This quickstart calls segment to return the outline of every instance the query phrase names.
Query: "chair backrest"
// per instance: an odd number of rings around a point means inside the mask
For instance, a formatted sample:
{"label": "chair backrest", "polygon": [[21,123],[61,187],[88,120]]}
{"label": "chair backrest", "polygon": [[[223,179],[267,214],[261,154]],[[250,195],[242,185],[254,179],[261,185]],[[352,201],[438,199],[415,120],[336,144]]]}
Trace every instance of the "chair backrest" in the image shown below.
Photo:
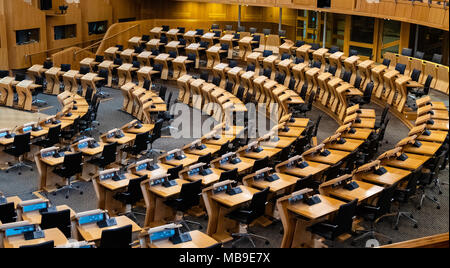
{"label": "chair backrest", "polygon": [[229,67],[232,68],[239,66],[238,65],[237,61],[235,60],[230,60],[229,63]]}
{"label": "chair backrest", "polygon": [[229,152],[229,147],[230,143],[228,140],[226,143],[222,144],[220,149],[217,153],[218,156],[224,155]]}
{"label": "chair backrest", "polygon": [[30,152],[30,146],[31,134],[29,131],[28,133],[17,135],[14,138],[13,145],[15,148],[16,154],[18,155],[22,155],[26,153]]}
{"label": "chair backrest", "polygon": [[123,64],[123,60],[120,58],[115,58],[114,60],[114,64],[117,65],[121,66]]}
{"label": "chair backrest", "polygon": [[207,154],[199,157],[197,162],[200,163],[210,164],[210,163],[212,160],[212,154],[210,153]]}
{"label": "chair backrest", "polygon": [[391,60],[386,58],[384,59],[383,60],[382,64],[388,67],[390,66]]}
{"label": "chair backrest", "polygon": [[141,65],[139,61],[133,61],[132,64],[133,68],[138,68],[139,69]]}
{"label": "chair backrest", "polygon": [[56,125],[58,126],[52,127],[50,128],[47,135],[47,138],[51,145],[55,145],[55,144],[59,143],[60,139],[61,129],[61,125]]}
{"label": "chair backrest", "polygon": [[145,42],[149,42],[150,40],[150,36],[148,35],[142,35],[142,39],[141,40]]}
{"label": "chair backrest", "polygon": [[159,92],[159,97],[165,101],[166,100],[166,96],[167,88],[166,86],[161,86]]}
{"label": "chair backrest", "polygon": [[364,92],[364,97],[363,95],[364,100],[366,103],[370,103],[374,87],[374,83],[372,82],[371,82],[366,85],[366,88]]}
{"label": "chair backrest", "polygon": [[310,46],[311,44],[311,49],[314,50],[318,50],[320,48],[320,44],[316,43],[311,43]]}
{"label": "chair backrest", "polygon": [[10,75],[10,72],[7,70],[0,70],[0,79],[4,78]]}
{"label": "chair backrest", "polygon": [[69,64],[61,64],[61,71],[66,72],[70,71],[71,69],[71,65]]}
{"label": "chair backrest", "polygon": [[263,57],[267,57],[273,55],[273,51],[271,50],[264,50],[263,53]]}
{"label": "chair backrest", "polygon": [[107,165],[111,164],[115,162],[117,157],[117,150],[118,144],[116,143],[110,143],[112,144],[108,144],[104,145],[103,151],[102,154],[103,164],[106,165]]}
{"label": "chair backrest", "polygon": [[212,85],[213,84],[217,86],[220,86],[221,78],[222,77],[213,77],[212,81]]}
{"label": "chair backrest", "polygon": [[335,54],[333,53],[339,52],[340,48],[337,46],[333,46],[329,49],[329,53],[331,54]]}
{"label": "chair backrest", "polygon": [[284,73],[277,73],[276,76],[275,81],[279,83],[280,84],[284,84],[284,83],[286,76]]}
{"label": "chair backrest", "polygon": [[147,180],[148,178],[148,176],[146,175],[139,178],[134,179],[130,180],[127,188],[127,192],[130,196],[129,202],[133,205],[140,201],[144,198],[143,195],[141,188],[141,182]]}
{"label": "chair backrest", "polygon": [[232,170],[222,172],[219,179],[220,182],[228,180],[237,180],[238,178],[238,170],[237,168]]}
{"label": "chair backrest", "polygon": [[278,34],[280,37],[285,37],[286,35],[286,30],[280,30],[279,29]]}
{"label": "chair backrest", "polygon": [[84,75],[90,72],[90,68],[86,66],[81,66],[80,69],[79,73],[82,75]]}
{"label": "chair backrest", "polygon": [[432,60],[431,61],[435,63],[441,64],[442,60],[442,55],[440,54],[433,54]]}
{"label": "chair backrest", "polygon": [[421,74],[421,70],[413,69],[413,71],[411,73],[411,79],[416,82],[418,82]]}
{"label": "chair backrest", "polygon": [[377,215],[375,215],[375,219],[376,218],[391,212],[390,211],[392,205],[393,199],[397,187],[397,183],[393,185],[384,189],[381,193],[377,202],[376,207],[379,208]]}
{"label": "chair backrest", "polygon": [[101,239],[99,248],[129,248],[131,247],[132,239],[132,225],[128,225],[119,228],[107,230],[102,231]]}
{"label": "chair backrest", "polygon": [[319,68],[320,69],[322,65],[322,62],[318,61],[313,61],[313,63],[312,67],[315,68]]}
{"label": "chair backrest", "polygon": [[136,138],[134,142],[134,148],[138,151],[140,152],[146,150],[148,146],[149,134],[149,132],[144,132],[146,133],[140,133],[136,135]]}
{"label": "chair backrest", "polygon": [[253,173],[260,170],[265,168],[269,166],[269,159],[268,157],[264,157],[266,158],[256,160],[254,163],[252,170],[252,174]]}
{"label": "chair backrest", "polygon": [[267,76],[265,77],[269,78],[271,77],[272,70],[269,68],[265,68],[263,71],[263,76]]}
{"label": "chair backrest", "polygon": [[398,63],[396,66],[395,70],[396,70],[401,74],[403,75],[404,74],[406,69],[406,65],[404,64]]}
{"label": "chair backrest", "polygon": [[349,57],[353,56],[357,56],[359,52],[357,51],[359,50],[351,49],[350,49],[349,53]]}
{"label": "chair backrest", "polygon": [[415,58],[422,59],[424,58],[424,52],[418,51],[416,51],[414,55]]}
{"label": "chair backrest", "polygon": [[337,67],[333,65],[331,67],[330,65],[328,72],[332,74],[334,77],[336,75]]}
{"label": "chair backrest", "polygon": [[316,96],[316,92],[314,91],[312,91],[309,97],[308,102],[308,110],[310,111],[312,108],[312,106],[314,102]]}
{"label": "chair backrest", "polygon": [[44,68],[47,69],[51,69],[53,66],[53,62],[51,61],[45,61],[43,65]]}
{"label": "chair backrest", "polygon": [[143,88],[147,90],[149,90],[151,85],[151,81],[147,79],[145,79],[143,84]]}
{"label": "chair backrest", "polygon": [[320,115],[316,121],[314,125],[314,131],[312,135],[312,137],[317,137],[320,124],[322,119],[322,115]]}
{"label": "chair backrest", "polygon": [[358,76],[357,76],[354,83],[354,87],[358,89],[361,89],[362,77]]}
{"label": "chair backrest", "polygon": [[237,32],[245,32],[246,30],[245,26],[239,26]]}
{"label": "chair backrest", "polygon": [[427,96],[429,92],[431,87],[431,84],[434,78],[432,77],[434,76],[428,75],[424,85],[424,92]]}
{"label": "chair backrest", "polygon": [[309,176],[302,178],[298,180],[297,181],[295,185],[294,192],[299,191],[307,188],[314,189],[316,189],[315,188],[317,184],[313,175],[309,175]]}
{"label": "chair backrest", "polygon": [[283,53],[281,57],[281,61],[282,60],[290,59],[291,57],[292,56],[288,53]]}
{"label": "chair backrest", "polygon": [[55,247],[54,242],[53,240],[45,242],[38,244],[30,245],[20,246],[21,249],[53,249]]}
{"label": "chair backrest", "polygon": [[221,45],[221,50],[229,50],[229,44],[227,43],[223,43],[219,44]]}
{"label": "chair backrest", "polygon": [[199,205],[200,201],[200,196],[202,189],[202,180],[198,180],[193,182],[183,184],[181,188],[179,197],[182,201],[183,205],[183,207],[187,209],[195,206]]}
{"label": "chair backrest", "polygon": [[382,114],[381,119],[381,123],[383,123],[385,121],[388,114],[390,108],[388,107],[390,106],[386,106],[383,111]]}
{"label": "chair backrest", "polygon": [[271,29],[263,29],[263,33],[266,37],[267,36],[271,34]]}
{"label": "chair backrest", "polygon": [[120,50],[118,51],[123,51],[124,47],[123,45],[116,45],[116,47]]}
{"label": "chair backrest", "polygon": [[291,147],[289,146],[285,147],[284,147],[279,154],[278,159],[281,162],[287,161],[289,158],[290,153],[291,151]]}
{"label": "chair backrest", "polygon": [[2,222],[2,224],[11,223],[16,221],[16,213],[15,206],[13,202],[9,202],[11,203],[1,204],[0,207],[0,222]]}
{"label": "chair backrest", "polygon": [[199,35],[204,35],[204,30],[202,29],[196,29],[196,34]]}
{"label": "chair backrest", "polygon": [[239,86],[236,96],[238,99],[243,100],[245,89],[244,87],[240,86]]}
{"label": "chair backrest", "polygon": [[252,198],[251,202],[249,206],[249,211],[251,211],[250,216],[251,219],[256,219],[264,215],[265,213],[266,205],[268,197],[270,190],[271,189],[267,188],[263,190],[254,194]]}
{"label": "chair backrest", "polygon": [[171,168],[169,168],[167,172],[169,175],[169,180],[174,180],[179,178],[179,172],[183,169],[183,165],[181,165]]}
{"label": "chair backrest", "polygon": [[351,76],[352,75],[351,71],[345,71],[343,75],[343,76],[342,80],[348,83],[350,82]]}
{"label": "chair backrest", "polygon": [[234,83],[229,81],[226,83],[225,90],[231,93],[233,91]]}
{"label": "chair backrest", "polygon": [[338,212],[334,220],[334,225],[338,226],[334,233],[333,234],[333,238],[335,238],[341,235],[346,233],[350,233],[352,230],[353,223],[353,219],[356,214],[357,204],[358,206],[358,200],[356,199],[354,200],[341,206],[340,207]]}
{"label": "chair backrest", "polygon": [[67,172],[66,174],[71,177],[77,174],[78,174],[82,173],[83,167],[82,168],[83,161],[82,156],[82,152],[78,152],[78,153],[69,154],[65,155],[64,160],[63,166],[66,168]]}
{"label": "chair backrest", "polygon": [[164,120],[160,119],[155,123],[155,126],[152,132],[152,133],[150,141],[152,143],[158,139],[161,138],[161,132],[162,126],[164,122]]}
{"label": "chair backrest", "polygon": [[95,58],[95,62],[100,63],[102,63],[104,60],[104,56],[100,55],[96,55]]}
{"label": "chair backrest", "polygon": [[255,72],[256,68],[257,67],[253,64],[248,64],[246,70],[247,72],[251,71]]}
{"label": "chair backrest", "polygon": [[26,75],[23,73],[16,73],[15,76],[15,81],[22,81],[26,79]]}
{"label": "chair backrest", "polygon": [[54,228],[58,228],[66,237],[66,238],[70,238],[71,236],[71,223],[70,210],[66,209],[68,210],[64,210],[55,212],[50,212],[42,213],[42,218],[40,226],[42,230],[45,230]]}
{"label": "chair backrest", "polygon": [[204,80],[206,82],[210,81],[209,80],[209,73],[207,71],[203,71],[202,73],[201,71],[200,78],[200,79]]}
{"label": "chair backrest", "polygon": [[341,170],[342,164],[343,166],[343,161],[341,161],[331,167],[325,172],[324,177],[325,175],[325,180],[328,181],[336,178],[339,177]]}
{"label": "chair backrest", "polygon": [[304,45],[305,43],[305,42],[301,40],[297,40],[295,44],[295,47],[299,48],[300,47]]}
{"label": "chair backrest", "polygon": [[414,51],[410,48],[404,48],[403,47],[402,52],[401,54],[405,56],[411,57],[413,52]]}
{"label": "chair backrest", "polygon": [[296,81],[294,77],[291,77],[288,87],[290,90],[295,90]]}

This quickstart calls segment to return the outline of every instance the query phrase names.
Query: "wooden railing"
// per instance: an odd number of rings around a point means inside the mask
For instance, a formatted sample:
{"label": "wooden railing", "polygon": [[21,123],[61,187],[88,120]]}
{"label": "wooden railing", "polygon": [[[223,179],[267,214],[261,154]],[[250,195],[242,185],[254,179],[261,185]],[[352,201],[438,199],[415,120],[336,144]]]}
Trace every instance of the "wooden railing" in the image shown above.
{"label": "wooden railing", "polygon": [[441,234],[422,238],[394,244],[380,247],[383,248],[449,248],[449,233],[444,233],[446,234]]}

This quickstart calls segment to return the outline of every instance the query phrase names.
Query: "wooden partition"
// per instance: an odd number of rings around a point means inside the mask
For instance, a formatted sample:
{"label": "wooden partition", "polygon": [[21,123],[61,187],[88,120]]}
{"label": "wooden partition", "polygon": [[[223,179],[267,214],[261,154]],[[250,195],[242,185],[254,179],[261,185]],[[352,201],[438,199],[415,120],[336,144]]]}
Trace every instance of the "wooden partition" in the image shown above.
{"label": "wooden partition", "polygon": [[4,70],[9,68],[8,50],[7,41],[7,32],[6,21],[6,17],[4,13],[4,9],[5,3],[4,5],[4,0],[0,0],[0,69]]}

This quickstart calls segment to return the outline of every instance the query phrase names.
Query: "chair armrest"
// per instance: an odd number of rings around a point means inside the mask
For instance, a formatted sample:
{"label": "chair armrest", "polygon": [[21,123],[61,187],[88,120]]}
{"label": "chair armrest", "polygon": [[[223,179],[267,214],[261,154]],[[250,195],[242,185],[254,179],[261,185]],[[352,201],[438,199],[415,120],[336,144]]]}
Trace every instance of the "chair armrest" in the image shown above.
{"label": "chair armrest", "polygon": [[336,229],[339,227],[336,225],[334,225],[326,223],[318,223],[318,225],[329,228]]}

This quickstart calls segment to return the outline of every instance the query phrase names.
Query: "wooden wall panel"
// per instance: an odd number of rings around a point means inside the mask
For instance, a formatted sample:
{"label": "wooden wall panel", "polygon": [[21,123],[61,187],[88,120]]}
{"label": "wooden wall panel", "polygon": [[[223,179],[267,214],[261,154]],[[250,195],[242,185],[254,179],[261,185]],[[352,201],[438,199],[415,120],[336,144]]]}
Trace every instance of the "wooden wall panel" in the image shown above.
{"label": "wooden wall panel", "polygon": [[136,18],[136,21],[140,19],[139,15],[140,3],[139,1],[119,0],[109,0],[109,4],[112,6],[113,14],[113,18],[112,23],[116,23],[121,19]]}
{"label": "wooden wall panel", "polygon": [[0,69],[3,70],[9,69],[8,49],[7,38],[7,30],[6,32],[7,26],[6,17],[4,13],[4,2],[7,0],[0,0]]}
{"label": "wooden wall panel", "polygon": [[104,36],[103,34],[95,35],[89,35],[89,31],[88,24],[89,22],[104,21],[108,21],[108,26],[112,25],[113,15],[112,7],[107,0],[82,0],[80,4],[82,12],[82,25],[83,39],[85,42],[92,41],[100,39]]}
{"label": "wooden wall panel", "polygon": [[[46,21],[47,29],[47,33],[48,49],[60,48],[73,46],[80,45],[83,39],[82,26],[82,22],[81,9],[78,4],[70,4],[66,15],[62,16],[47,16],[47,23]],[[71,38],[59,40],[55,40],[54,33],[54,26],[70,25],[74,24],[76,25],[76,38]]]}
{"label": "wooden wall panel", "polygon": [[[33,57],[31,63],[26,56],[35,53],[46,50],[47,48],[46,20],[45,13],[35,8],[34,6],[23,1],[5,1],[4,4],[5,4],[4,8],[6,16],[7,34],[7,40],[9,59],[9,65],[11,69],[19,69],[28,67],[32,62],[43,62],[46,58],[40,55]],[[40,39],[39,43],[35,43],[22,45],[16,45],[16,30],[34,29],[35,28],[40,28]]]}

